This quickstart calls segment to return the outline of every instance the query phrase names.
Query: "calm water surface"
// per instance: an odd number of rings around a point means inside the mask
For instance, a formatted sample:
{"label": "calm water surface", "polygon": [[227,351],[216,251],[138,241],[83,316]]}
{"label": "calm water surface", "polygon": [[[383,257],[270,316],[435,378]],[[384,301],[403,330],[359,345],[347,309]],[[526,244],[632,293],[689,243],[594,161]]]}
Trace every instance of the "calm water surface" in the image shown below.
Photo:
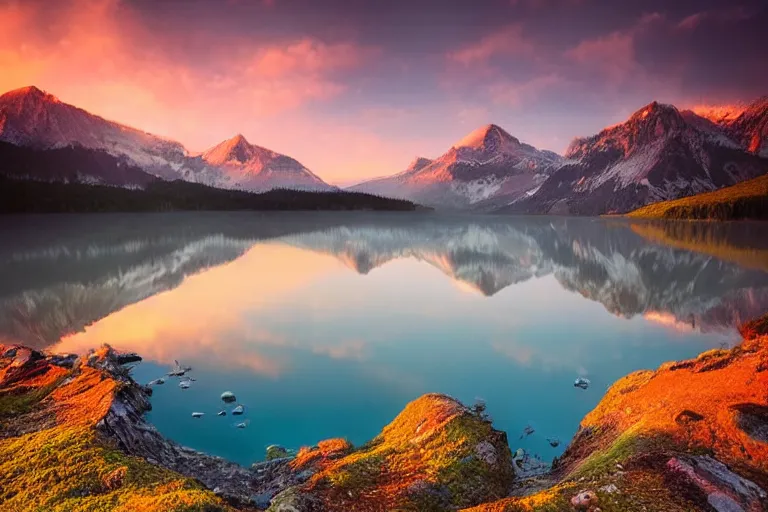
{"label": "calm water surface", "polygon": [[[80,353],[104,343],[140,353],[146,360],[133,370],[138,381],[147,382],[167,373],[175,360],[193,367],[191,389],[181,390],[174,378],[154,390],[150,419],[160,431],[180,443],[246,464],[263,459],[265,446],[275,443],[294,448],[330,437],[346,437],[356,445],[370,439],[411,400],[426,392],[448,393],[467,403],[483,398],[496,426],[508,432],[512,449],[522,447],[549,459],[560,454],[585,414],[597,404],[608,385],[625,374],[736,341],[736,325],[768,309],[768,229],[760,224],[640,224],[592,219],[444,216],[436,214],[207,214],[187,213],[18,217],[0,218],[0,340]],[[246,408],[244,417],[215,416],[223,407],[218,395],[229,389]],[[574,389],[573,380],[583,375],[593,382],[589,390]],[[518,438],[529,423],[537,431],[528,438]],[[559,437],[563,445],[551,449],[545,438]],[[191,412],[205,412],[203,419],[192,419]]]}

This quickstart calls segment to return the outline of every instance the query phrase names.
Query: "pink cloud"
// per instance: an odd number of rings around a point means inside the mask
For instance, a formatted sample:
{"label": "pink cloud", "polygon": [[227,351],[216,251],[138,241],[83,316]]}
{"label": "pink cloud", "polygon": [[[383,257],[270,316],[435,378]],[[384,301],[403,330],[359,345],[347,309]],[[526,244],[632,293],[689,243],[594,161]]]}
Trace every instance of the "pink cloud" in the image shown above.
{"label": "pink cloud", "polygon": [[199,34],[201,38],[210,37],[214,63],[185,61],[172,54],[184,46],[184,38],[173,32],[159,34],[149,31],[135,16],[128,6],[118,0],[72,0],[57,5],[56,13],[49,13],[42,4],[11,3],[0,7],[0,88],[0,92],[27,85],[37,85],[72,103],[104,116],[162,135],[172,136],[199,148],[218,141],[204,139],[211,128],[219,124],[230,126],[228,132],[245,131],[242,123],[253,117],[273,115],[300,107],[308,102],[326,100],[342,93],[346,88],[345,80],[336,73],[362,65],[376,50],[357,46],[353,42],[329,43],[307,38],[279,43],[232,40],[227,52],[216,52],[216,34]]}
{"label": "pink cloud", "polygon": [[636,65],[634,47],[634,40],[632,35],[628,33],[614,32],[604,37],[583,41],[573,48],[566,52],[566,57],[581,65],[600,71],[615,83],[621,81],[631,73]]}
{"label": "pink cloud", "polygon": [[489,92],[491,97],[495,103],[510,106],[517,106],[524,102],[533,100],[540,94],[547,89],[553,86],[563,83],[563,78],[559,75],[555,73],[551,73],[536,77],[524,82],[499,82],[492,84],[489,88]]}
{"label": "pink cloud", "polygon": [[291,75],[308,73],[313,74],[336,70],[354,68],[363,62],[364,58],[373,54],[376,50],[360,47],[349,43],[333,44],[328,44],[309,38],[305,38],[285,45],[274,45],[259,49],[254,63],[248,71],[266,77],[282,77]]}
{"label": "pink cloud", "polygon": [[533,55],[535,46],[524,36],[521,24],[514,24],[488,35],[476,42],[448,54],[448,59],[466,66],[480,64],[485,64],[495,56]]}

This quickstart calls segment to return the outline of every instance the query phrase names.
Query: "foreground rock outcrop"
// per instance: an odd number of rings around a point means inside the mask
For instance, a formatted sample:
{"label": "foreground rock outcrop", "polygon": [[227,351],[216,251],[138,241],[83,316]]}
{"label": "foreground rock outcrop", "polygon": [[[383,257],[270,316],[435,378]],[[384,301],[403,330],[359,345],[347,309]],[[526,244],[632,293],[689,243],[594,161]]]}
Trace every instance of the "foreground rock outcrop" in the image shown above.
{"label": "foreground rock outcrop", "polygon": [[273,512],[370,511],[588,511],[595,512],[669,511],[765,512],[768,506],[768,316],[743,326],[744,342],[731,350],[711,350],[692,360],[667,363],[655,371],[639,371],[616,382],[596,408],[583,419],[577,435],[549,473],[525,472],[519,456],[512,456],[504,433],[494,429],[480,406],[469,408],[445,395],[427,394],[412,402],[375,438],[357,449],[343,439],[329,439],[293,454],[281,447],[269,447],[268,460],[248,468],[177,445],[161,436],[143,417],[151,390],[134,382],[125,364],[138,360],[136,355],[119,355],[107,346],[84,357],[45,354],[20,346],[0,346],[0,510],[103,510],[190,511],[269,510]]}

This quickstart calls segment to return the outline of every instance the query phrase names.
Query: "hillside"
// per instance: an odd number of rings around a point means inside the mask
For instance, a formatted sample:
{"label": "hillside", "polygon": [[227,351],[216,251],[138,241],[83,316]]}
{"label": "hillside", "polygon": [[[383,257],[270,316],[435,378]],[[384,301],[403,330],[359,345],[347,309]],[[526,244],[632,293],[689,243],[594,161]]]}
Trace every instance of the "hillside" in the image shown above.
{"label": "hillside", "polygon": [[660,202],[643,207],[628,214],[629,217],[644,218],[685,219],[704,220],[730,220],[753,219],[768,220],[768,175],[764,175],[723,189],[673,200]]}
{"label": "hillside", "polygon": [[313,192],[283,189],[275,189],[262,193],[255,193],[215,188],[179,180],[171,182],[156,180],[146,185],[144,189],[129,189],[110,186],[79,183],[55,183],[8,179],[0,176],[0,213],[116,212],[136,212],[194,210],[375,210],[410,211],[422,208],[408,201],[384,198],[362,193],[340,192]]}

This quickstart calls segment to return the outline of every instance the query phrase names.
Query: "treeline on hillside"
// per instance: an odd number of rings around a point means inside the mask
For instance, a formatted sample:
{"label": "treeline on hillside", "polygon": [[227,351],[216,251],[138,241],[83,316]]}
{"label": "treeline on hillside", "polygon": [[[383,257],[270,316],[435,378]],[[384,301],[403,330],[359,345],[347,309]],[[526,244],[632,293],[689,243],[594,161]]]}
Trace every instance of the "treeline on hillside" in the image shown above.
{"label": "treeline on hillside", "polygon": [[768,196],[758,197],[748,197],[736,198],[730,201],[707,204],[675,205],[665,210],[663,218],[670,219],[713,220],[723,221],[730,220],[743,220],[747,219],[758,220],[768,220]]}
{"label": "treeline on hillside", "polygon": [[44,182],[27,180],[16,180],[0,176],[0,213],[104,212],[140,212],[214,210],[369,210],[410,211],[423,208],[408,201],[385,198],[362,193],[340,192],[312,192],[282,189],[278,189],[259,194],[241,191],[220,189],[182,181],[157,181],[150,183],[143,189],[128,189],[116,187],[75,183]]}
{"label": "treeline on hillside", "polygon": [[764,175],[723,189],[669,201],[664,201],[646,206],[630,213],[629,217],[650,218],[704,220],[742,220],[746,219],[761,220],[768,220],[768,175]]}

